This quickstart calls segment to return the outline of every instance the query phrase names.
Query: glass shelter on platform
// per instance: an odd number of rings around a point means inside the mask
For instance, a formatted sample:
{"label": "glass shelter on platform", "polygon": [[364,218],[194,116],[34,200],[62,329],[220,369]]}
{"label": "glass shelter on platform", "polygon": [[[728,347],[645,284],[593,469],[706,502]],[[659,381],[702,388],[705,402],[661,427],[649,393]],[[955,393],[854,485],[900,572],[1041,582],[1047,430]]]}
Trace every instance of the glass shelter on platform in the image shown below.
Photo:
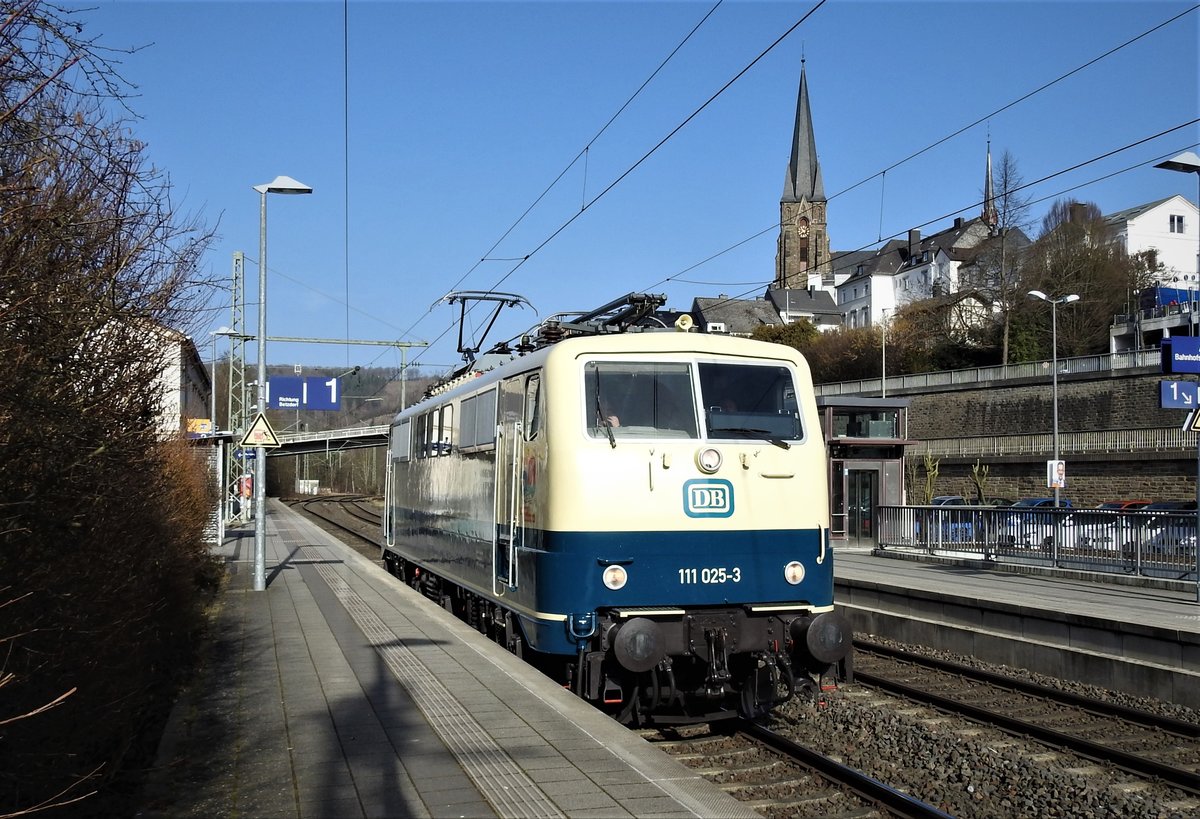
{"label": "glass shelter on platform", "polygon": [[817,398],[830,462],[831,535],[834,541],[855,545],[869,545],[874,543],[877,510],[880,505],[900,505],[904,503],[904,461],[907,438],[907,413],[909,400],[905,398],[866,398],[842,396]]}

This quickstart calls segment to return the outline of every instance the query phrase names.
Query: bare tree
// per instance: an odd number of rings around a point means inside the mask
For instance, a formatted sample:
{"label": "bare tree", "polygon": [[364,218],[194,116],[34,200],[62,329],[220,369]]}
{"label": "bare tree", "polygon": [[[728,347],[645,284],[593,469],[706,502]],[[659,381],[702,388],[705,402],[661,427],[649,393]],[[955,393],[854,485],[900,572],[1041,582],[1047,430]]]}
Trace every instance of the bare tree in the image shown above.
{"label": "bare tree", "polygon": [[[1026,274],[1027,284],[1055,298],[1071,294],[1080,295],[1080,301],[1057,309],[1057,335],[1060,355],[1081,355],[1107,352],[1109,340],[1108,330],[1114,315],[1126,310],[1127,294],[1146,286],[1149,274],[1145,261],[1127,256],[1121,246],[1109,241],[1108,230],[1100,210],[1095,204],[1059,199],[1043,218],[1041,234],[1030,251]],[[1027,342],[1037,356],[1051,357],[1051,316],[1045,305],[1028,302],[1014,321],[1034,330]]]}
{"label": "bare tree", "polygon": [[4,736],[0,746],[0,813],[26,813],[70,804],[76,814],[113,812],[101,797],[77,801],[114,783],[145,740],[148,714],[160,714],[203,624],[201,591],[219,578],[201,543],[207,509],[206,486],[185,443],[162,436],[160,377],[177,330],[189,329],[211,288],[197,270],[210,236],[201,226],[176,220],[167,181],[149,167],[143,145],[131,136],[128,120],[111,117],[108,107],[124,113],[122,81],[100,47],[85,37],[72,12],[33,0],[0,0],[0,321],[0,443],[6,466],[0,473],[0,575],[11,588],[0,609]]}
{"label": "bare tree", "polygon": [[1029,226],[1031,197],[1021,189],[1024,183],[1015,155],[1005,149],[997,166],[994,183],[997,192],[995,199],[998,221],[996,228],[997,239],[992,249],[990,285],[995,304],[999,307],[1001,323],[1001,344],[1000,363],[1007,364],[1009,360],[1010,317],[1015,303],[1024,297],[1020,273],[1022,257],[1028,240],[1025,234]]}

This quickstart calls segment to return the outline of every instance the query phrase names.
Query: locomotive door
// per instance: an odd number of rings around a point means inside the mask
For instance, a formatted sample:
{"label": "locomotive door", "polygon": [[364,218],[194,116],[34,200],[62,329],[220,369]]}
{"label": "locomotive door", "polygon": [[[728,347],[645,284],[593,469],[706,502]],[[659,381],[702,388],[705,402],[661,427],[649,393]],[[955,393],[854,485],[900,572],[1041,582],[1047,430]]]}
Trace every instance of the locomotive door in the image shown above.
{"label": "locomotive door", "polygon": [[521,379],[513,378],[501,383],[499,396],[495,470],[495,525],[493,559],[494,569],[494,591],[499,594],[517,585],[517,567],[516,552],[522,541],[521,490],[521,462],[523,431],[521,417],[524,396]]}
{"label": "locomotive door", "polygon": [[389,447],[385,455],[385,481],[384,494],[385,504],[383,512],[382,521],[384,544],[389,547],[395,545],[393,513],[394,508],[393,489],[393,483],[395,467],[392,456],[392,451]]}

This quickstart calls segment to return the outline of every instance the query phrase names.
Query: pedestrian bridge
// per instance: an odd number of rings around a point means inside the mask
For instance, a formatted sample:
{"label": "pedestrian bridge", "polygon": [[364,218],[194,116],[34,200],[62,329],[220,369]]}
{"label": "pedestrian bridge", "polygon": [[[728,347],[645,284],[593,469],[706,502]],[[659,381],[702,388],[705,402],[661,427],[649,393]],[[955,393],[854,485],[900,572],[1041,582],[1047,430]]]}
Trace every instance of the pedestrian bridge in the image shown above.
{"label": "pedestrian bridge", "polygon": [[268,456],[289,456],[314,453],[329,453],[369,447],[387,446],[389,425],[365,426],[277,435],[280,445],[277,449],[267,449]]}

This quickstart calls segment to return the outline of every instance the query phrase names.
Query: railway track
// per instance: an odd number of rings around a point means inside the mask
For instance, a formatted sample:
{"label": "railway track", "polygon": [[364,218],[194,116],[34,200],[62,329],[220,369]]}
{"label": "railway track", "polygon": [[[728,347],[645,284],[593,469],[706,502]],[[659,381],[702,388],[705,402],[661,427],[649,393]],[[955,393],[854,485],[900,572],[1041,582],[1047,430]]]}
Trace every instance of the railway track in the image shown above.
{"label": "railway track", "polygon": [[381,555],[380,530],[381,515],[370,507],[368,497],[360,495],[329,495],[285,501],[315,519],[325,530],[334,535],[356,551],[372,560],[378,561]]}
{"label": "railway track", "polygon": [[902,697],[1075,754],[1116,767],[1140,777],[1156,780],[1193,796],[1200,796],[1200,725],[1045,686],[996,673],[893,648],[855,640],[856,683],[881,689]]}
{"label": "railway track", "polygon": [[798,819],[843,816],[866,817],[910,817],[924,819],[946,819],[949,815],[857,770],[763,726],[743,720],[731,720],[723,723],[640,730],[642,737],[765,816]]}

